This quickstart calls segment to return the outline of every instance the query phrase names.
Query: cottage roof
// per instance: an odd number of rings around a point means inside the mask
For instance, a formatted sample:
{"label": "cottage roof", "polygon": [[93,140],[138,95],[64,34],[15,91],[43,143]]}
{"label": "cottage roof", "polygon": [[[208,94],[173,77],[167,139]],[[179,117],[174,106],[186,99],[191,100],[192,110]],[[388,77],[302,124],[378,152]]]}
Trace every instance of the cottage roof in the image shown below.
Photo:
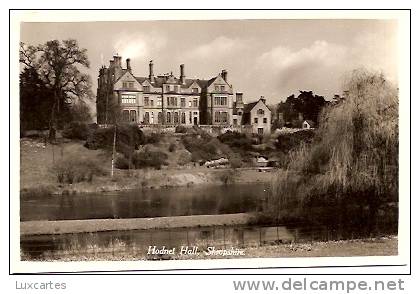
{"label": "cottage roof", "polygon": [[255,106],[259,101],[254,102],[250,103],[244,105],[244,113],[250,113],[250,112]]}
{"label": "cottage roof", "polygon": [[305,122],[309,124],[311,126],[309,127],[314,127],[315,125],[314,121],[310,120],[304,120],[303,124],[304,122],[305,124]]}

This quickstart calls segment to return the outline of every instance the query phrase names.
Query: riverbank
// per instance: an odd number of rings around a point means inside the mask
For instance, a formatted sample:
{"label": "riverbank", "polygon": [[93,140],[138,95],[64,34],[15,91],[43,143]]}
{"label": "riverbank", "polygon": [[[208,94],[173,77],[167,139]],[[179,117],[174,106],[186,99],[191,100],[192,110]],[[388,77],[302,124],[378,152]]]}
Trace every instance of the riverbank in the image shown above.
{"label": "riverbank", "polygon": [[[188,255],[184,254],[179,254],[173,255],[169,258],[167,256],[152,258],[146,254],[146,250],[141,251],[131,250],[119,250],[119,244],[113,246],[117,248],[95,248],[94,251],[88,253],[77,251],[76,252],[68,251],[50,257],[46,256],[42,260],[49,261],[130,261],[167,259],[178,260],[217,259],[246,258],[285,258],[308,257],[344,257],[367,256],[391,256],[398,255],[398,237],[393,235],[384,237],[349,240],[318,242],[296,243],[256,247],[237,248],[244,251],[244,255],[229,255],[225,256],[216,254],[207,255],[202,251],[197,254]],[[22,254],[22,260],[32,260],[29,256]]]}
{"label": "riverbank", "polygon": [[[163,187],[178,187],[194,185],[236,183],[270,183],[274,172],[260,172],[255,169],[246,168],[234,169],[212,169],[199,166],[179,167],[171,166],[160,169],[122,170],[116,169],[112,178],[110,174],[110,158],[109,151],[99,150],[89,150],[83,146],[83,141],[68,141],[57,146],[30,139],[21,139],[21,145],[20,186],[21,194],[67,194],[129,190],[142,188],[155,189]],[[54,164],[62,158],[75,157],[81,160],[85,159],[96,162],[104,171],[104,175],[93,177],[92,181],[69,184],[59,184],[53,170]]]}
{"label": "riverbank", "polygon": [[111,231],[145,230],[158,229],[203,227],[246,225],[252,218],[253,214],[243,213],[235,214],[211,215],[203,215],[181,216],[170,217],[123,219],[100,219],[78,220],[50,221],[26,221],[20,223],[20,232],[21,236],[30,235],[62,234],[73,233],[85,233]]}

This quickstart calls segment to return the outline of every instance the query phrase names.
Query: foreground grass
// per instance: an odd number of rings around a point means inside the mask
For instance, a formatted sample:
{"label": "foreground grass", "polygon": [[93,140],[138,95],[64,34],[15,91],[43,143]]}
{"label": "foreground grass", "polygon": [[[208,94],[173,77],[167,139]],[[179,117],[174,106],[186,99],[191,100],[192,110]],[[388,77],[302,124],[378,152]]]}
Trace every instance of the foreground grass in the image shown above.
{"label": "foreground grass", "polygon": [[[171,256],[147,256],[147,248],[125,248],[124,243],[116,244],[114,248],[100,248],[96,247],[88,252],[72,251],[60,252],[52,256],[45,255],[41,260],[52,261],[96,261],[100,260],[113,261],[163,260],[171,259],[176,260],[209,259],[244,258],[285,258],[308,257],[343,257],[366,256],[389,256],[398,255],[398,240],[397,236],[389,236],[385,237],[321,242],[284,244],[256,247],[241,248],[245,250],[245,255],[241,256],[231,256],[209,255],[203,253],[207,250],[203,246],[199,246],[199,255],[184,255],[178,254]],[[22,254],[21,260],[32,260],[29,256]]]}

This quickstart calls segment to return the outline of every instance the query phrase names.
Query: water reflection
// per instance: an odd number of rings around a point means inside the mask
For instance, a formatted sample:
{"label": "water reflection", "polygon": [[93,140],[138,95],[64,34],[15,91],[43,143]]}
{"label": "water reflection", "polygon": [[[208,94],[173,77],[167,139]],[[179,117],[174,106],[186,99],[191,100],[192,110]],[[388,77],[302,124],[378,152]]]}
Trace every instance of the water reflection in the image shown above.
{"label": "water reflection", "polygon": [[149,246],[165,247],[168,248],[186,246],[196,246],[205,251],[209,245],[217,248],[257,246],[282,242],[290,242],[294,240],[294,234],[290,230],[283,226],[278,228],[274,227],[221,227],[160,230],[141,230],[67,234],[55,235],[33,235],[21,236],[21,252],[25,259],[50,259],[64,258],[68,255],[83,256],[96,256],[96,254],[117,253],[115,252],[133,254],[134,251],[139,257],[145,257]]}
{"label": "water reflection", "polygon": [[151,189],[102,193],[38,197],[29,199],[22,197],[20,203],[21,221],[37,220],[95,219],[100,218],[125,218],[148,217],[212,214],[222,214],[251,212],[256,211],[267,192],[267,184],[235,184],[223,186],[206,186],[173,188]]}

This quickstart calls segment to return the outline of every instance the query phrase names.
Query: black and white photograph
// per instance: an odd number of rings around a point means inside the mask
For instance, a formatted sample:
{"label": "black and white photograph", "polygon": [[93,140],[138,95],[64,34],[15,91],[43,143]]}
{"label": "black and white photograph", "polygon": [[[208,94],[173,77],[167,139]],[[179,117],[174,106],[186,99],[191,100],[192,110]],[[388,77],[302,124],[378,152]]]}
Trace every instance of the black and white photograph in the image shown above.
{"label": "black and white photograph", "polygon": [[17,143],[19,176],[15,208],[15,248],[20,262],[43,265],[43,269],[73,262],[135,262],[136,269],[160,267],[163,262],[166,268],[186,268],[198,261],[213,262],[224,259],[224,267],[235,268],[242,259],[254,261],[254,268],[263,265],[265,260],[287,260],[276,265],[317,264],[317,259],[346,257],[348,262],[374,257],[376,264],[389,257],[407,256],[409,199],[407,157],[401,158],[401,151],[407,152],[407,116],[401,129],[401,105],[409,105],[407,71],[403,72],[400,56],[406,53],[400,17],[384,17],[379,13],[356,17],[341,11],[337,16],[311,17],[294,13],[292,17],[251,17],[219,18],[215,10],[200,18],[172,11],[173,18],[144,18],[77,20],[77,11],[67,11],[66,16],[75,15],[75,20],[26,19],[19,22],[18,49],[19,64],[16,73],[17,97],[11,96],[19,105],[19,138]]}

